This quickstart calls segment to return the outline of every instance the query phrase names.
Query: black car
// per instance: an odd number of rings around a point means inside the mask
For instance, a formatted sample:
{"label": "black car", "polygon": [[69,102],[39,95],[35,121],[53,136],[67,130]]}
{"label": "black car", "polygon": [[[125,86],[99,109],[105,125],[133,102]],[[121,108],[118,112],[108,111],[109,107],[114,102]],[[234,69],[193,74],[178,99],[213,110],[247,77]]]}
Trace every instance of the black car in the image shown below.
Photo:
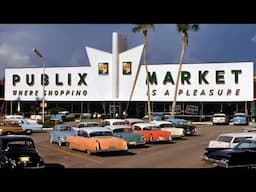
{"label": "black car", "polygon": [[179,128],[185,129],[184,130],[184,134],[187,135],[199,135],[199,134],[195,125],[189,124],[187,120],[178,118],[170,118],[165,121],[171,122],[174,126],[174,127]]}
{"label": "black car", "polygon": [[43,168],[45,167],[44,162],[39,153],[36,149],[35,146],[33,139],[29,136],[25,135],[7,135],[3,136],[0,136],[0,168]]}
{"label": "black car", "polygon": [[241,167],[250,168],[255,168],[256,166],[256,140],[251,139],[247,139],[245,140],[241,140],[235,147],[231,149],[227,149],[219,150],[207,153],[206,152],[202,159],[210,162],[215,163],[220,167],[229,168]]}

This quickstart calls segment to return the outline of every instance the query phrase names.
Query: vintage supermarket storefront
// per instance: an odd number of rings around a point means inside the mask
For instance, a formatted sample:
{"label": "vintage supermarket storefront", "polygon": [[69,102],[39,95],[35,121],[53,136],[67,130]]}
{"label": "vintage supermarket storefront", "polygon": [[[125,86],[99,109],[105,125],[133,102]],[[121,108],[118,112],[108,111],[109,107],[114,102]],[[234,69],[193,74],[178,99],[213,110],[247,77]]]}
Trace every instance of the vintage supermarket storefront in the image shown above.
{"label": "vintage supermarket storefront", "polygon": [[[146,114],[147,108],[147,91],[145,66],[140,62],[143,49],[143,45],[138,46],[127,50],[126,37],[113,32],[113,40],[112,53],[110,53],[88,47],[86,49],[90,63],[90,66],[72,67],[56,67],[36,68],[9,68],[5,70],[5,89],[4,93],[5,103],[5,113],[16,113],[17,110],[26,113],[32,113],[33,109],[39,106],[43,98],[43,93],[47,104],[45,111],[58,106],[73,113],[88,113],[92,114],[96,113],[107,116],[121,116],[125,112],[130,117],[142,117]],[[234,112],[247,112],[251,116],[255,116],[254,93],[254,66],[253,62],[234,62],[230,63],[215,63],[183,64],[178,91],[176,111],[177,115],[187,118],[200,118],[200,120],[206,119],[216,112],[223,112],[231,116]],[[175,83],[178,68],[178,64],[150,64],[149,67],[151,106],[153,112],[169,112],[174,95]]]}

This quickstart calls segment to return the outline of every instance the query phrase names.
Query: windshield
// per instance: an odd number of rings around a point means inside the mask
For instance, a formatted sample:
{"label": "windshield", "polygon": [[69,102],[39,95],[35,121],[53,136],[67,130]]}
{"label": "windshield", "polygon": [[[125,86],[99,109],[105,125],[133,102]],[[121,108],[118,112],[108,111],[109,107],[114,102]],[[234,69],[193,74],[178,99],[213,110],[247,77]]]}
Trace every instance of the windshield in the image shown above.
{"label": "windshield", "polygon": [[127,125],[129,123],[125,122],[120,122],[122,121],[118,122],[113,122],[113,125]]}
{"label": "windshield", "polygon": [[230,143],[233,137],[227,136],[221,136],[217,138],[217,141],[226,142]]}
{"label": "windshield", "polygon": [[93,132],[89,134],[90,137],[101,136],[112,136],[112,132],[108,131],[99,131],[97,132]]}
{"label": "windshield", "polygon": [[130,128],[119,128],[112,131],[115,133],[123,132],[127,133],[132,132],[132,129]]}
{"label": "windshield", "polygon": [[146,126],[148,127],[144,127],[143,130],[160,130],[160,128],[156,126]]}
{"label": "windshield", "polygon": [[71,126],[61,126],[63,127],[59,127],[59,131],[71,131]]}
{"label": "windshield", "polygon": [[256,148],[256,142],[254,141],[243,141],[241,142],[235,147],[240,149],[249,148]]}
{"label": "windshield", "polygon": [[99,123],[90,123],[86,124],[79,124],[78,126],[79,128],[88,127],[95,127],[99,126]]}
{"label": "windshield", "polygon": [[160,127],[163,128],[169,128],[174,126],[171,124],[161,124]]}
{"label": "windshield", "polygon": [[35,148],[34,144],[32,140],[18,140],[16,141],[9,141],[5,144],[7,145],[2,146],[2,149],[5,150],[34,150]]}

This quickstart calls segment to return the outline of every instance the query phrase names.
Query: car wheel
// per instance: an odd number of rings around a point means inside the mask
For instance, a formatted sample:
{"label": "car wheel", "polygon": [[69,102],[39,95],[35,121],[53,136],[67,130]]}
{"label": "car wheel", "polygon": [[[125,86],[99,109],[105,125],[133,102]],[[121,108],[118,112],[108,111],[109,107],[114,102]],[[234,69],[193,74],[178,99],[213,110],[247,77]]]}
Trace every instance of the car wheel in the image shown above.
{"label": "car wheel", "polygon": [[32,135],[32,130],[31,129],[27,129],[26,132],[26,134],[30,135],[31,133]]}
{"label": "car wheel", "polygon": [[86,151],[88,155],[91,155],[91,151],[87,149]]}
{"label": "car wheel", "polygon": [[62,142],[60,138],[58,138],[58,145],[61,146],[62,146]]}
{"label": "car wheel", "polygon": [[9,135],[13,133],[9,131],[8,131],[4,133],[6,134],[4,135]]}

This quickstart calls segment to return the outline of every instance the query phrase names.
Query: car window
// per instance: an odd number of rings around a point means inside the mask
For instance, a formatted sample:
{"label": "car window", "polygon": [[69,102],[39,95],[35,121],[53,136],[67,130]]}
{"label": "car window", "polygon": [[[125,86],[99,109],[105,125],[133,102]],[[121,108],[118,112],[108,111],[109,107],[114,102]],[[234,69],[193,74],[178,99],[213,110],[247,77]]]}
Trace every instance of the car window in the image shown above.
{"label": "car window", "polygon": [[159,124],[160,128],[164,128],[173,127],[173,125],[171,124],[160,124],[160,126]]}
{"label": "car window", "polygon": [[93,132],[89,134],[90,137],[101,136],[112,136],[112,132],[108,131],[99,131],[97,132]]}
{"label": "car window", "polygon": [[78,131],[77,135],[78,133],[78,136],[88,137],[88,133],[84,131]]}
{"label": "car window", "polygon": [[126,132],[127,133],[128,132],[132,132],[132,129],[128,128],[121,128],[113,130],[114,133],[122,132]]}
{"label": "car window", "polygon": [[19,150],[30,149],[34,149],[35,147],[32,141],[30,140],[20,140],[18,141],[9,141],[6,145],[6,149],[9,150]]}
{"label": "car window", "polygon": [[127,125],[127,122],[114,122],[113,125]]}
{"label": "car window", "polygon": [[160,128],[156,126],[147,126],[149,127],[144,127],[143,130],[160,130]]}
{"label": "car window", "polygon": [[217,138],[217,141],[226,142],[230,143],[233,137],[229,136],[221,136]]}
{"label": "car window", "polygon": [[237,137],[235,138],[233,143],[238,143],[243,140],[248,139],[253,137],[248,136],[250,137]]}
{"label": "car window", "polygon": [[256,146],[256,142],[254,141],[247,140],[249,141],[246,140],[244,140],[240,142],[236,147],[237,148],[241,148],[239,149],[246,148],[254,148],[255,150]]}
{"label": "car window", "polygon": [[134,130],[141,130],[141,128],[137,126],[134,126]]}

